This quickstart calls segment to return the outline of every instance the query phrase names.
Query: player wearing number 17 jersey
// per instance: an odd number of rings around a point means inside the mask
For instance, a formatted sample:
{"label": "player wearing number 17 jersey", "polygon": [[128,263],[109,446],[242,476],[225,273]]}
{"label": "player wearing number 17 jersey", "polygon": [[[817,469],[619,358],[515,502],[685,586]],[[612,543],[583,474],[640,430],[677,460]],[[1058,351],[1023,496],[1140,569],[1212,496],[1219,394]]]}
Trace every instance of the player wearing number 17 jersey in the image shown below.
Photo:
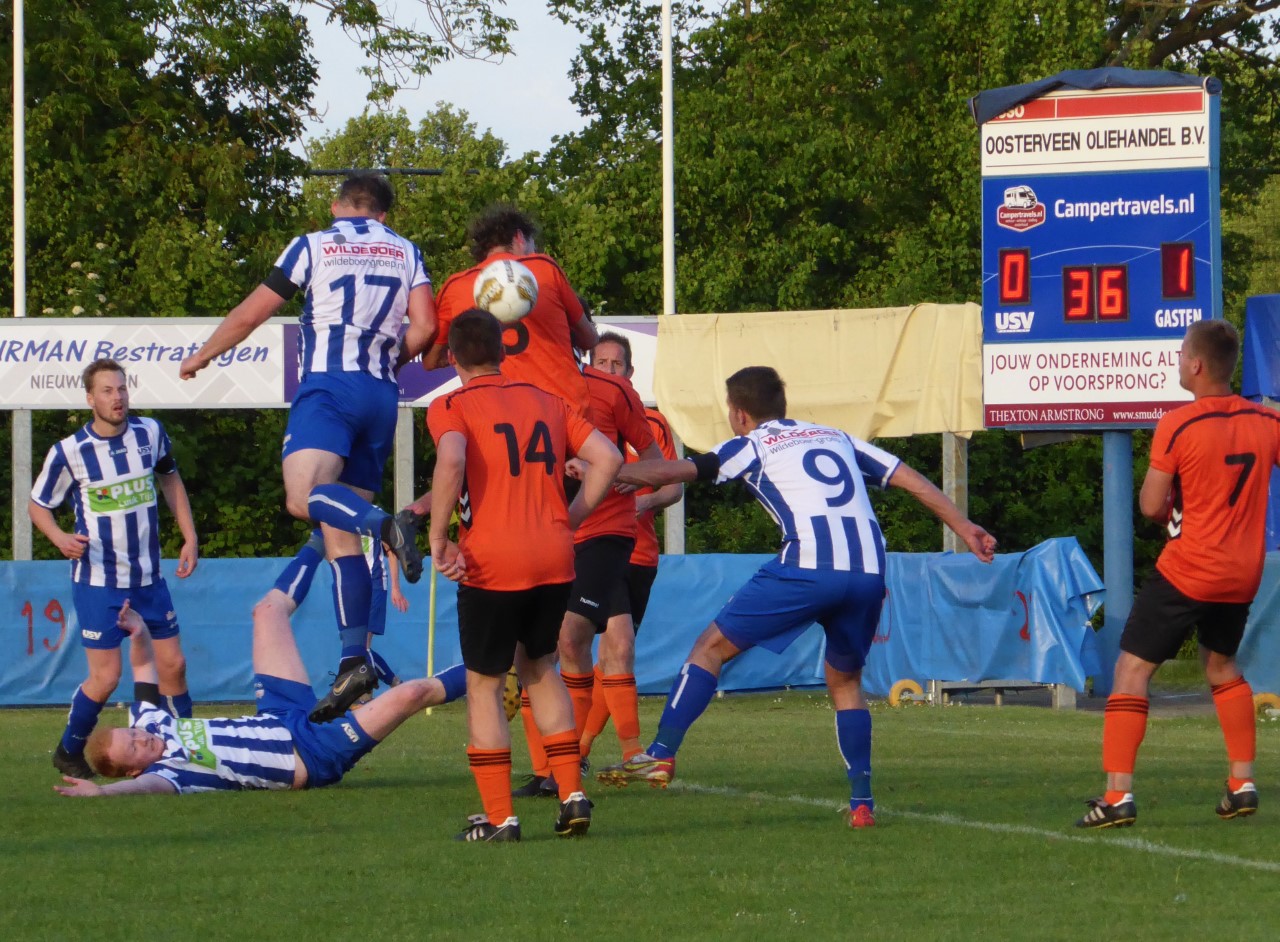
{"label": "player wearing number 17 jersey", "polygon": [[1152,439],[1150,464],[1138,500],[1143,515],[1168,526],[1169,540],[1157,560],[1156,571],[1142,586],[1122,633],[1112,689],[1105,709],[1102,753],[1107,782],[1105,795],[1088,801],[1090,809],[1076,824],[1084,828],[1126,827],[1136,822],[1136,804],[1132,791],[1136,757],[1147,725],[1149,681],[1162,662],[1174,657],[1194,627],[1229,759],[1227,788],[1215,811],[1223,820],[1255,813],[1259,800],[1253,777],[1256,749],[1256,725],[1252,691],[1235,662],[1251,604],[1261,580],[1265,548],[1265,519],[1271,468],[1280,462],[1280,415],[1231,393],[1230,382],[1240,347],[1235,329],[1223,319],[1196,322],[1188,328],[1179,356],[1179,383],[1194,395],[1194,401],[1162,416]]}
{"label": "player wearing number 17 jersey", "polygon": [[304,300],[299,318],[301,380],[292,404],[281,454],[286,507],[293,516],[319,524],[334,577],[334,605],[341,643],[341,659],[333,690],[316,708],[313,721],[335,718],[378,683],[367,658],[367,628],[385,618],[385,596],[379,611],[362,550],[361,535],[383,540],[395,552],[408,582],[420,579],[422,562],[411,517],[392,517],[369,502],[379,490],[394,438],[399,394],[395,371],[421,353],[435,332],[435,311],[430,279],[417,246],[385,225],[395,196],[386,178],[376,174],[355,174],[344,181],[331,208],[334,218],[329,228],[300,236],[289,244],[266,279],[227,316],[200,350],[183,362],[179,375],[188,380],[246,337],[300,291]]}
{"label": "player wearing number 17 jersey", "polygon": [[621,785],[637,779],[665,787],[674,776],[675,755],[691,725],[705,710],[715,692],[722,665],[757,644],[779,654],[815,621],[826,633],[826,681],[836,712],[837,739],[851,786],[850,825],[861,828],[874,823],[870,778],[871,723],[860,681],[884,596],[885,551],[882,535],[868,498],[867,486],[904,488],[958,534],[983,563],[992,560],[996,541],[927,480],[887,452],[830,427],[787,419],[784,383],[770,367],[745,367],[726,380],[729,422],[736,436],[703,455],[680,461],[641,461],[624,466],[617,479],[622,482],[656,487],[675,482],[742,480],[782,529],[782,550],[733,596],[699,638],[672,687],[654,740],[647,751],[598,773],[602,782]]}

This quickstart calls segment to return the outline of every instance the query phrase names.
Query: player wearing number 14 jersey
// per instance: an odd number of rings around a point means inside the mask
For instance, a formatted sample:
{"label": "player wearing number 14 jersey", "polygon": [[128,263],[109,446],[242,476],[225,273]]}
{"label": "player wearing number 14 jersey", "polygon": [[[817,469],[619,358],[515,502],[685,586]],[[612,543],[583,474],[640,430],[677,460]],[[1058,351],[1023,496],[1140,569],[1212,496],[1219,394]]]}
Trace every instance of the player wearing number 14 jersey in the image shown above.
{"label": "player wearing number 14 jersey", "polygon": [[[565,837],[585,833],[590,824],[592,805],[581,790],[578,741],[569,694],[554,664],[561,623],[574,573],[573,530],[607,494],[622,457],[615,447],[560,398],[527,384],[507,380],[498,368],[503,359],[501,327],[492,314],[474,309],[463,312],[452,324],[448,350],[464,384],[462,389],[435,400],[428,409],[428,426],[438,450],[433,480],[430,540],[434,566],[460,584],[457,597],[460,644],[467,675],[469,744],[468,759],[485,809],[459,837],[469,841],[516,841],[521,836],[510,793],[510,732],[502,704],[503,684],[513,661],[530,701],[562,799],[554,833]],[[578,494],[567,505],[563,482],[565,455],[577,454],[590,464]],[[448,527],[455,505],[460,513],[460,544],[448,540]]]}
{"label": "player wearing number 14 jersey", "polygon": [[1253,693],[1234,660],[1261,577],[1265,550],[1265,521],[1271,468],[1280,462],[1280,415],[1231,393],[1230,381],[1239,352],[1238,334],[1225,320],[1195,322],[1188,329],[1179,354],[1179,383],[1194,395],[1194,401],[1163,415],[1153,436],[1149,468],[1139,496],[1140,510],[1148,518],[1168,525],[1169,538],[1152,575],[1140,590],[1121,636],[1113,687],[1105,708],[1102,755],[1107,782],[1105,795],[1088,801],[1090,809],[1076,824],[1084,828],[1126,827],[1135,823],[1137,807],[1132,791],[1136,756],[1147,726],[1149,681],[1162,662],[1175,656],[1194,627],[1229,759],[1227,788],[1215,811],[1224,820],[1254,813],[1259,799],[1252,775],[1257,746]]}
{"label": "player wearing number 14 jersey", "polygon": [[658,487],[675,482],[742,480],[782,529],[782,550],[735,593],[700,637],[673,684],[654,741],[646,751],[598,773],[601,781],[622,786],[636,779],[665,787],[674,776],[675,756],[688,729],[713,699],[722,665],[756,644],[779,654],[815,621],[826,633],[826,681],[836,712],[837,739],[851,786],[850,825],[861,828],[874,823],[870,776],[871,721],[859,682],[884,597],[885,552],[882,535],[867,495],[867,486],[904,488],[960,535],[972,552],[985,563],[993,558],[995,539],[967,518],[929,481],[888,453],[835,428],[787,419],[784,383],[770,367],[745,367],[726,380],[729,423],[736,436],[694,459],[638,461],[624,466],[617,477],[620,482]]}

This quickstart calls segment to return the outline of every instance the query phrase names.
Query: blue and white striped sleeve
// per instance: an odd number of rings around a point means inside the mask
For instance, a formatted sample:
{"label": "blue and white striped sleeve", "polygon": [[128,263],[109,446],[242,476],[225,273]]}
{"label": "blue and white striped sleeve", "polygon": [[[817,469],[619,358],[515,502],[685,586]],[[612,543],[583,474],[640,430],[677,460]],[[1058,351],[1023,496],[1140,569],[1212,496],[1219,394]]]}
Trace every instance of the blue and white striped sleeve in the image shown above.
{"label": "blue and white striped sleeve", "polygon": [[740,478],[760,468],[761,462],[755,443],[748,437],[739,436],[722,443],[712,450],[719,460],[719,472],[715,480],[717,484]]}
{"label": "blue and white striped sleeve", "polygon": [[172,453],[171,442],[162,424],[157,421],[153,420],[154,424],[155,439],[154,468],[157,473],[164,474],[172,474],[178,470],[175,458]]}
{"label": "blue and white striped sleeve", "polygon": [[48,452],[42,471],[34,483],[31,495],[32,500],[37,504],[51,510],[61,505],[74,482],[61,443],[56,443]]}
{"label": "blue and white striped sleeve", "polygon": [[900,459],[886,451],[859,439],[849,436],[850,441],[854,449],[859,470],[868,486],[874,486],[880,489],[888,488],[891,477],[901,463]]}
{"label": "blue and white striped sleeve", "polygon": [[312,256],[309,236],[304,235],[296,238],[289,244],[277,260],[273,271],[263,283],[285,297],[291,285],[293,290],[304,289],[308,286],[312,271]]}

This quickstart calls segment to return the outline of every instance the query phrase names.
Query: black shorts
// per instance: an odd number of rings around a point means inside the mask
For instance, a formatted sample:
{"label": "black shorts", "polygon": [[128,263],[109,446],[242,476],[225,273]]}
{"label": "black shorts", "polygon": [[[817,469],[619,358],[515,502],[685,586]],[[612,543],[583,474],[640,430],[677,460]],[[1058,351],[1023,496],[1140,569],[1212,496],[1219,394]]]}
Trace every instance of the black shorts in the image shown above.
{"label": "black shorts", "polygon": [[1242,639],[1251,603],[1202,602],[1189,598],[1173,585],[1157,570],[1143,585],[1135,601],[1120,640],[1120,649],[1155,664],[1174,658],[1193,629],[1197,629],[1199,644],[1216,653],[1226,656],[1234,656]]}
{"label": "black shorts", "polygon": [[517,643],[523,644],[528,658],[534,661],[557,651],[560,628],[572,583],[560,583],[513,591],[500,591],[460,585],[457,594],[457,604],[461,651],[465,667],[473,672],[493,676],[505,674],[513,664]]}
{"label": "black shorts", "polygon": [[656,578],[657,566],[643,566],[629,563],[627,577],[628,591],[634,628],[638,631],[646,611],[652,587]]}
{"label": "black shorts", "polygon": [[634,538],[617,535],[605,535],[588,539],[575,545],[575,579],[566,610],[581,615],[594,623],[598,633],[604,632],[610,617],[631,612],[627,578],[630,557],[634,549]]}

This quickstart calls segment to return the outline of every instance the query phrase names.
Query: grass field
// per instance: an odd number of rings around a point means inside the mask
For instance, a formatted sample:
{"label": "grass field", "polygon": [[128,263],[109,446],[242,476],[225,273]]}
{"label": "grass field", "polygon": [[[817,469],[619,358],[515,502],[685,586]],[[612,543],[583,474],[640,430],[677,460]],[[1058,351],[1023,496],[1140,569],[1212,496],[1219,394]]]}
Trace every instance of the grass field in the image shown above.
{"label": "grass field", "polygon": [[[571,842],[552,836],[553,802],[535,798],[517,802],[525,836],[521,845],[462,845],[449,840],[478,804],[464,758],[465,724],[461,703],[413,720],[334,788],[312,792],[72,800],[54,795],[49,753],[63,724],[63,710],[5,711],[0,720],[9,755],[0,852],[0,933],[7,942],[43,939],[484,939],[488,940],[877,939],[1276,939],[1280,921],[1280,722],[1261,722],[1258,734],[1262,811],[1252,818],[1221,822],[1212,814],[1226,770],[1220,734],[1212,716],[1152,719],[1140,761],[1136,828],[1083,834],[1070,827],[1087,797],[1100,793],[1100,711],[1061,713],[1027,706],[874,707],[878,826],[850,832],[840,814],[847,792],[826,697],[813,691],[718,699],[687,738],[672,789],[591,790],[597,805],[591,835]],[[653,729],[661,699],[642,703],[643,727]],[[616,743],[607,730],[595,761],[612,761]],[[199,715],[235,713],[225,705]]]}

